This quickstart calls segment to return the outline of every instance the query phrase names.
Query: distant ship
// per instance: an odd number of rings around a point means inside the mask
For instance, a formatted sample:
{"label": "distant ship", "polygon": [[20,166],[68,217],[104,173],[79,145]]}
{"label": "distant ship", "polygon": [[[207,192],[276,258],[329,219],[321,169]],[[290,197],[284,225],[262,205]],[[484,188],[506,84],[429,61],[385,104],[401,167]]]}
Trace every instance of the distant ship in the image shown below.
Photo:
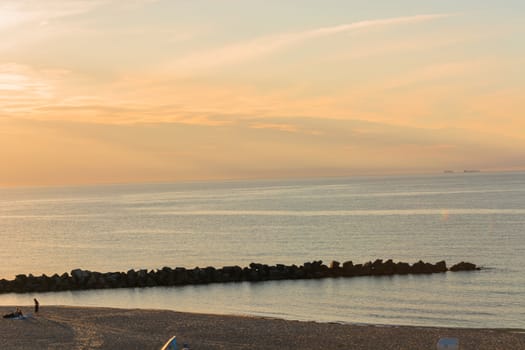
{"label": "distant ship", "polygon": [[[477,173],[481,172],[480,170],[476,169],[467,169],[462,171],[464,172],[462,173]],[[453,170],[446,169],[448,170],[444,170],[443,173],[447,174],[451,174],[455,173],[455,171]]]}

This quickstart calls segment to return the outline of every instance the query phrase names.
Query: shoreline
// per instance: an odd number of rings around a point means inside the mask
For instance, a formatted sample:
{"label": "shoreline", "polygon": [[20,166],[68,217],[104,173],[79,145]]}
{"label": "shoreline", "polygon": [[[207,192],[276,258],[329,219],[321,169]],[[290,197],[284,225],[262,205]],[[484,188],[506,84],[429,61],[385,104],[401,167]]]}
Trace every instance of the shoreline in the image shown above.
{"label": "shoreline", "polygon": [[[461,350],[525,349],[525,330],[518,329],[455,328],[418,326],[327,323],[311,321],[294,321],[275,318],[251,316],[239,316],[193,313],[164,310],[58,306],[42,305],[39,313],[22,320],[1,319],[3,323],[0,329],[0,348],[17,349],[51,348],[56,349],[158,349],[175,334],[180,344],[187,341],[192,349],[363,349],[434,349],[440,337],[459,338]],[[5,314],[14,310],[14,306],[0,306],[0,313]],[[26,315],[33,312],[33,306],[20,306]]]}

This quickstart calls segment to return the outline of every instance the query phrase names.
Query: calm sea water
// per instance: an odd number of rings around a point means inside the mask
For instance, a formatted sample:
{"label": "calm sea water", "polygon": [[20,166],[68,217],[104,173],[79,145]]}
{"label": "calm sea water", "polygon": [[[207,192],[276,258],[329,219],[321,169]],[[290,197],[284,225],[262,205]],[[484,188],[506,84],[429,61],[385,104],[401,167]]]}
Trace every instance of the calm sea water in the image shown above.
{"label": "calm sea water", "polygon": [[[414,176],[175,184],[127,185],[56,188],[0,189],[0,236],[2,240],[0,278],[13,278],[17,273],[47,274],[67,272],[75,268],[106,272],[143,268],[247,265],[252,262],[298,264],[313,260],[366,262],[378,258],[414,262],[420,259],[433,262],[445,259],[450,265],[465,259],[488,268],[475,273],[451,273],[426,276],[405,276],[225,284],[218,285],[51,293],[37,294],[42,304],[54,304],[172,309],[182,311],[256,315],[292,319],[338,322],[468,327],[525,328],[525,173],[461,174]],[[29,305],[34,295],[0,294],[0,305]]]}

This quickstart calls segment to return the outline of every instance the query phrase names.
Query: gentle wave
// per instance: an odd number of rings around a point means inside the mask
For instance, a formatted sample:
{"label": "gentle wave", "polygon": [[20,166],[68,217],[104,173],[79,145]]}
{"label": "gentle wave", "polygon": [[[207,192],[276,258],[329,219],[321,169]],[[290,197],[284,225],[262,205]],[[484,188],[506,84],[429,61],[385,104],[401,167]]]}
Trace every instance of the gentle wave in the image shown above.
{"label": "gentle wave", "polygon": [[384,210],[318,210],[312,211],[302,210],[298,211],[290,210],[194,210],[190,211],[182,210],[176,210],[170,211],[153,209],[146,207],[140,208],[132,208],[129,210],[146,211],[151,210],[153,215],[166,215],[189,216],[299,216],[303,217],[322,216],[384,216],[401,215],[405,216],[412,215],[525,215],[525,209],[457,209],[453,208],[433,209],[406,209]]}
{"label": "gentle wave", "polygon": [[[133,211],[149,212],[149,215],[162,216],[276,216],[312,217],[317,216],[402,216],[435,215],[443,216],[452,215],[525,215],[525,209],[465,209],[461,208],[457,209],[406,209],[384,210],[314,210],[310,211],[304,210],[204,210],[158,210],[158,208],[144,207],[131,207],[126,210]],[[86,218],[121,217],[126,217],[125,213],[107,213],[75,214],[70,214],[15,215],[11,214],[0,215],[0,218],[9,219],[63,219]]]}

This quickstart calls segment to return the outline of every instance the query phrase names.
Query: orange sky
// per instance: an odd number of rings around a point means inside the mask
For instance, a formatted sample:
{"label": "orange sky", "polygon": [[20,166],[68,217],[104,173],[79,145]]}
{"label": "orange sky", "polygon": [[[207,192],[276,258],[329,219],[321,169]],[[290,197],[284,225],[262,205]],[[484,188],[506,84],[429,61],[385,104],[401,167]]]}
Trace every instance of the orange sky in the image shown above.
{"label": "orange sky", "polygon": [[48,0],[45,5],[37,0],[4,0],[0,6],[0,149],[0,186],[172,181],[185,180],[435,172],[445,169],[525,170],[525,98],[524,4],[510,0],[507,9],[471,1],[459,3],[448,1],[400,1],[395,8],[353,1],[327,0],[287,1],[219,1],[137,0],[126,2],[111,0]]}

